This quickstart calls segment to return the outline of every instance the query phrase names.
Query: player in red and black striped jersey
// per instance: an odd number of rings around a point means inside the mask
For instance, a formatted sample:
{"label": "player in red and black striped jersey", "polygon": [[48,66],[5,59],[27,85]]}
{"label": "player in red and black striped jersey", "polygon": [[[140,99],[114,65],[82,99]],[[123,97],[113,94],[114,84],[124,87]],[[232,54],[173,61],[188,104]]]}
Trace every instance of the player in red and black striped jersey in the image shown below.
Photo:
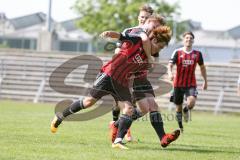
{"label": "player in red and black striped jersey", "polygon": [[[112,60],[102,67],[101,71],[112,77],[112,78],[123,86],[127,87],[129,86],[128,82],[133,73],[138,72],[136,71],[146,70],[148,65],[147,61],[147,57],[142,47],[142,41],[140,35],[141,33],[145,33],[145,31],[141,28],[133,28],[128,30],[127,30],[123,33],[120,34],[120,38],[118,39],[123,42],[122,43],[121,48],[118,54],[114,56]],[[108,33],[104,33],[103,32],[104,36],[110,35],[116,33],[109,31],[106,32]]]}
{"label": "player in red and black striped jersey", "polygon": [[[143,4],[139,9],[138,22],[138,26],[137,26],[133,28],[138,28],[143,26],[148,18],[153,14],[153,10],[152,7],[146,4]],[[119,119],[120,111],[120,109],[118,105],[118,102],[116,101],[113,107],[112,112],[113,117],[113,121],[110,122],[110,126],[116,121]],[[130,129],[129,129],[125,137],[125,139],[129,142],[133,141],[133,138]],[[119,54],[118,53],[120,49],[121,43],[117,43],[118,45],[118,46],[115,50],[115,54]],[[139,87],[138,83],[135,83],[131,81],[130,84],[131,86],[133,83],[133,90],[135,91],[137,87],[135,86],[138,85]],[[140,77],[139,76],[143,77],[142,74],[143,73],[135,73],[135,77]],[[129,30],[129,28],[123,31],[124,33],[127,30]],[[152,86],[150,86],[149,89],[150,91],[152,88]],[[143,81],[140,82],[142,82],[146,85],[147,84]],[[154,54],[154,58],[156,56],[157,54]],[[145,79],[147,82],[147,79],[145,75]],[[133,78],[135,79],[137,78]]]}
{"label": "player in red and black striped jersey", "polygon": [[[106,95],[110,94],[117,100],[126,108],[125,115],[121,119],[119,126],[119,130],[124,130],[124,132],[119,132],[121,139],[123,138],[132,122],[132,118],[131,117],[133,113],[133,108],[131,96],[128,86],[129,78],[130,75],[147,67],[146,55],[144,53],[143,46],[141,40],[138,36],[138,32],[143,32],[138,30],[130,34],[122,35],[118,33],[114,32],[104,32],[107,33],[111,33],[119,39],[120,38],[123,42],[120,53],[115,57],[108,63],[102,67],[101,71],[97,77],[93,87],[90,92],[90,96],[80,100],[74,102],[70,105],[61,113],[57,113],[53,120],[51,124],[51,130],[54,134],[56,132],[58,127],[64,119],[64,118],[81,110],[92,106],[101,98]],[[149,37],[151,40],[151,53],[155,53],[165,46],[169,41],[171,37],[160,39],[165,32],[169,33],[169,27],[161,26],[156,28],[151,32],[149,33]],[[121,67],[125,67],[124,71]],[[122,72],[122,74],[118,74],[118,72]]]}
{"label": "player in red and black striped jersey", "polygon": [[[202,89],[207,89],[207,78],[206,69],[204,65],[204,62],[202,54],[200,51],[192,49],[192,47],[194,40],[194,36],[192,32],[187,32],[183,34],[183,44],[184,44],[183,48],[178,49],[174,51],[169,62],[168,69],[168,73],[170,80],[174,80],[173,82],[174,88],[173,97],[173,101],[176,105],[176,117],[180,128],[183,132],[182,117],[182,107],[184,96],[185,95],[187,99],[187,106],[185,106],[183,110],[184,118],[186,122],[189,121],[190,115],[189,117],[190,111],[188,110],[191,110],[194,106],[196,101],[197,93],[197,87],[195,73],[196,68],[197,64],[200,66],[201,74],[203,78],[203,84]],[[172,69],[174,64],[177,67],[175,76],[173,76]]]}
{"label": "player in red and black striped jersey", "polygon": [[[155,95],[153,89],[153,88],[150,82],[147,78],[147,70],[143,71],[134,73],[134,77],[130,83],[130,88],[132,85],[133,91],[133,97],[134,103],[137,102],[138,107],[137,109],[135,105],[135,112],[139,115],[144,115],[150,111],[150,119],[159,119],[157,118],[162,116],[161,115],[156,104],[154,100]],[[139,10],[138,20],[139,24],[138,26],[130,28],[125,29],[122,33],[129,32],[138,28],[142,28],[146,31],[147,28],[144,25],[147,19],[153,14],[153,10],[151,6],[145,4],[145,5],[141,6]],[[120,109],[118,105],[118,104],[117,100],[112,109],[113,121],[110,122],[110,126],[112,126],[112,124],[118,120],[120,113]],[[162,126],[164,125],[154,123],[152,120],[151,123],[158,135],[160,135],[160,139],[162,139],[162,135],[164,135],[164,131],[163,128],[160,134],[160,128],[155,126]],[[125,139],[130,143],[133,139],[132,135],[129,129],[125,137]],[[165,19],[161,16],[159,16],[159,21],[161,25],[165,25]],[[118,54],[121,45],[119,42],[119,47],[115,49],[115,54]],[[156,57],[160,57],[158,51],[156,54],[152,55],[155,59],[156,61]]]}
{"label": "player in red and black striped jersey", "polygon": [[[145,76],[147,76],[143,69],[144,77],[143,79],[138,79],[137,82],[134,78],[134,83],[136,82],[136,86],[135,91],[139,91],[133,95],[137,98],[136,101],[141,110],[141,112],[136,113],[136,108],[133,110],[136,114],[133,116],[137,116],[131,119],[133,119],[145,114],[151,111],[150,115],[151,123],[157,134],[158,135],[161,142],[161,147],[165,147],[171,143],[172,141],[176,140],[179,135],[180,131],[176,130],[170,134],[166,134],[163,127],[163,123],[160,112],[158,112],[158,107],[154,99],[154,93],[151,85],[149,81],[145,81],[143,80],[147,80]],[[129,115],[127,119],[127,117],[129,110],[126,106],[123,110],[123,114],[118,121],[114,122],[112,126],[112,134],[111,132],[112,137],[113,147],[119,147],[119,142],[121,142],[124,134],[127,130],[127,126],[131,126],[126,123],[130,121]],[[170,28],[165,26],[160,26],[162,27],[158,27],[162,34],[161,33],[158,38],[161,43],[158,49],[162,49],[167,43],[170,39],[171,37]],[[138,36],[137,32],[141,32],[142,28],[134,28],[126,31],[124,34],[126,34]],[[108,33],[104,33],[104,36],[114,37],[119,33],[111,32],[106,32]],[[121,123],[125,125],[122,126],[125,128],[125,132],[119,127]],[[130,72],[136,76],[136,72],[139,73],[139,69],[138,71],[132,72]],[[109,65],[108,63],[105,67],[109,68],[110,64],[112,64],[112,62],[111,61]],[[160,50],[156,50],[157,52],[151,52],[156,54]],[[118,63],[117,62],[114,66],[115,69]],[[133,63],[136,63],[136,60],[132,60]],[[151,38],[151,33],[149,36],[150,40]],[[118,54],[122,54],[121,50]],[[124,76],[127,77],[128,79],[128,76]],[[156,42],[157,43],[158,39]],[[123,43],[124,45],[124,40]]]}

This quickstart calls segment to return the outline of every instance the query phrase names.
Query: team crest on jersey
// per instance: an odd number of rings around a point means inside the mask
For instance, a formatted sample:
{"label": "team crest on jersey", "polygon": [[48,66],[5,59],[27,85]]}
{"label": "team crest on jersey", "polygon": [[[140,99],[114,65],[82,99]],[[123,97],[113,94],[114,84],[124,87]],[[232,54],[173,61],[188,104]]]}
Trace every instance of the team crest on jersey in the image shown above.
{"label": "team crest on jersey", "polygon": [[197,55],[196,54],[192,54],[192,59],[196,59]]}

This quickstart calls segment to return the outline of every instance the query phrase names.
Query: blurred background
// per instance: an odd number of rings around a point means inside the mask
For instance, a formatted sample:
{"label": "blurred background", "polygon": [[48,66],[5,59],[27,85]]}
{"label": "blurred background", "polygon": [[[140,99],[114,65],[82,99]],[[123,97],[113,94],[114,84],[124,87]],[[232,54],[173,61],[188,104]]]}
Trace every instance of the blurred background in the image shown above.
{"label": "blurred background", "polygon": [[[224,0],[220,1],[198,0],[194,1],[184,0],[106,0],[43,0],[39,1],[27,0],[16,1],[14,0],[0,0],[1,4],[0,9],[0,99],[22,100],[36,102],[48,102],[55,103],[65,98],[77,97],[80,95],[67,95],[58,93],[51,88],[48,83],[49,77],[54,69],[70,58],[80,55],[88,54],[97,55],[105,62],[111,58],[113,52],[103,50],[106,42],[98,39],[98,34],[105,30],[112,30],[121,31],[125,28],[137,25],[138,8],[145,3],[150,4],[156,12],[166,17],[167,23],[172,27],[173,33],[173,37],[168,47],[162,50],[160,56],[160,63],[166,64],[172,53],[177,48],[182,46],[181,39],[182,32],[191,31],[195,34],[195,40],[194,47],[202,51],[207,67],[209,86],[208,91],[199,91],[199,95],[196,109],[200,110],[211,111],[215,113],[224,112],[240,112],[240,99],[237,93],[237,83],[240,73],[240,20],[238,19],[240,2],[235,0]],[[83,75],[87,66],[81,66],[77,70],[70,74],[66,80],[67,83],[75,85],[87,85],[83,80]],[[171,105],[168,101],[169,95],[164,95],[157,98],[159,105],[171,109]],[[202,80],[198,69],[197,74],[199,85],[200,87]]]}

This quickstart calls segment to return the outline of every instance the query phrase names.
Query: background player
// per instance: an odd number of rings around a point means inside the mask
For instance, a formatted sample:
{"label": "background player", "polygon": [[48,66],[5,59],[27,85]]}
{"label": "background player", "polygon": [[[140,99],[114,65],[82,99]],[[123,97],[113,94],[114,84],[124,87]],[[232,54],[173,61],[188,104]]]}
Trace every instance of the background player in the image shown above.
{"label": "background player", "polygon": [[[197,95],[197,88],[196,79],[195,75],[196,65],[199,64],[201,73],[203,80],[202,89],[205,90],[207,89],[207,75],[206,70],[201,52],[193,49],[194,38],[194,34],[191,32],[185,32],[183,35],[183,47],[176,50],[174,52],[172,55],[168,65],[168,73],[170,80],[174,80],[174,84],[173,101],[175,103],[176,107],[176,117],[180,128],[183,132],[182,117],[182,107],[184,96],[184,94],[187,98],[187,104],[183,109],[184,118],[187,123],[189,120],[190,115],[190,111],[195,106]],[[173,74],[172,70],[174,65],[176,65],[176,73],[174,77]]]}

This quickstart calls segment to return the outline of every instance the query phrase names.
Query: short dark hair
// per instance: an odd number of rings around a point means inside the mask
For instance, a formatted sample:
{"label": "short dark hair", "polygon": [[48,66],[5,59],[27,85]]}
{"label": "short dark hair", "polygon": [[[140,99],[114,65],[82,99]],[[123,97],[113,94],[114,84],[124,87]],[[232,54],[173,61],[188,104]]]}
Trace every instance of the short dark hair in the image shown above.
{"label": "short dark hair", "polygon": [[194,34],[190,31],[188,31],[184,33],[183,36],[184,38],[186,35],[190,35],[194,38],[193,39],[195,38]]}
{"label": "short dark hair", "polygon": [[147,4],[142,5],[139,9],[140,11],[144,11],[149,13],[152,14],[153,14],[153,8]]}

